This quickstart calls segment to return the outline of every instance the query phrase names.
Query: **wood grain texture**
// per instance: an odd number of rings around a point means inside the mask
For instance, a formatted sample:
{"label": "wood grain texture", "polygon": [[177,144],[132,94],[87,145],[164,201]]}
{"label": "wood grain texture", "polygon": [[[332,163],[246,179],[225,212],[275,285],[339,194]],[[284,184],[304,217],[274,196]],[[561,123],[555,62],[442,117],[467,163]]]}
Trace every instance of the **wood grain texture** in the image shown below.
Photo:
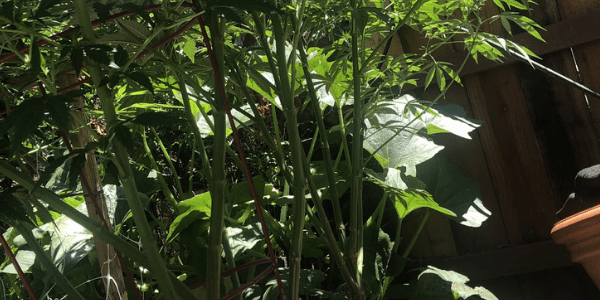
{"label": "wood grain texture", "polygon": [[549,239],[549,233],[552,225],[555,221],[556,206],[536,138],[523,93],[520,88],[519,80],[511,66],[506,66],[494,70],[466,77],[465,81],[475,117],[486,122],[480,129],[483,147],[506,228],[510,244],[521,244]]}
{"label": "wood grain texture", "polygon": [[[457,168],[464,176],[475,179],[479,182],[481,193],[481,199],[484,205],[491,213],[491,217],[483,223],[481,227],[477,228],[466,227],[455,222],[450,223],[457,248],[458,254],[475,253],[494,249],[500,246],[508,244],[508,239],[500,208],[498,204],[491,176],[486,161],[481,142],[480,131],[476,130],[470,134],[473,139],[469,140],[449,134],[438,134],[433,137],[436,144],[446,146],[440,154]],[[464,108],[469,119],[474,117],[465,88],[457,84],[450,88],[445,98],[438,101],[439,105],[457,104]],[[425,91],[422,97],[424,99],[430,99],[435,92],[436,86]]]}

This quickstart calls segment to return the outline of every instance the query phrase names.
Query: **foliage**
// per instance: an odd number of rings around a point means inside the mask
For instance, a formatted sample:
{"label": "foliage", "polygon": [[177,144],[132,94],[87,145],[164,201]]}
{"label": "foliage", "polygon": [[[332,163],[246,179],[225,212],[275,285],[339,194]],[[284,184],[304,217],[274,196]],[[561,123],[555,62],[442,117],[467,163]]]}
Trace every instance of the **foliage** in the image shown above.
{"label": "foliage", "polygon": [[[507,40],[481,31],[482,26],[499,20],[509,33],[514,24],[540,39],[535,22],[513,11],[529,11],[530,0],[495,0],[484,5],[496,5],[503,12],[490,18],[481,17],[484,0],[314,1],[249,1],[231,0],[190,2],[112,1],[14,0],[3,2],[0,11],[0,46],[1,62],[0,175],[0,214],[5,238],[38,296],[104,299],[107,293],[100,276],[100,265],[93,245],[92,234],[119,249],[136,285],[128,288],[131,297],[137,287],[146,297],[165,299],[206,297],[213,300],[274,269],[261,264],[220,277],[220,272],[269,257],[272,248],[284,262],[270,278],[242,292],[243,299],[277,298],[279,275],[289,298],[384,299],[400,282],[393,280],[403,272],[418,234],[401,236],[402,219],[416,210],[427,210],[421,228],[431,211],[437,211],[466,226],[477,227],[490,216],[478,196],[478,186],[436,155],[444,149],[430,138],[437,134],[452,134],[465,138],[480,124],[436,103],[459,78],[461,68],[436,59],[436,50],[448,44],[467,51],[472,58],[500,59],[510,48],[528,57],[529,51]],[[417,280],[406,283],[406,299],[495,299],[485,288],[468,288],[465,276],[429,267]],[[81,176],[89,152],[95,153],[111,226],[110,230],[88,217],[83,198],[92,196]],[[394,57],[387,54],[390,42],[403,29],[415,30],[428,40],[419,50]],[[7,256],[0,263],[4,299],[26,298],[26,290]],[[404,91],[411,84],[440,90],[434,99],[417,99]],[[73,71],[88,83],[79,90],[66,92],[65,75]],[[87,132],[92,140],[82,147],[70,149],[69,138]],[[89,121],[81,119],[73,105],[83,100]],[[206,279],[206,288],[199,289],[197,283]]]}

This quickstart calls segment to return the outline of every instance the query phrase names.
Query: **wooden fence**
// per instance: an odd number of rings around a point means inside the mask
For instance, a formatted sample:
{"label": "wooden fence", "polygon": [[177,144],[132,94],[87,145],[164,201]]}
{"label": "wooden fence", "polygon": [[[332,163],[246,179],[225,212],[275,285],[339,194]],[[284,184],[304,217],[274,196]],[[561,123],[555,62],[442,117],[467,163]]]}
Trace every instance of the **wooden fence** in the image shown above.
{"label": "wooden fence", "polygon": [[[573,189],[573,179],[580,169],[600,163],[600,99],[585,95],[580,90],[510,58],[503,64],[471,61],[461,74],[463,86],[454,85],[442,102],[459,104],[466,109],[469,117],[485,121],[481,128],[468,140],[447,136],[435,141],[447,146],[443,155],[457,166],[464,174],[478,180],[482,191],[481,199],[493,215],[479,228],[467,228],[450,222],[442,216],[432,215],[410,256],[438,267],[456,270],[470,277],[474,283],[487,287],[501,299],[600,299],[600,293],[580,266],[572,264],[565,248],[552,243],[549,232],[556,221],[556,213]],[[547,29],[540,33],[548,43],[539,42],[524,33],[510,38],[526,46],[542,57],[542,64],[596,91],[600,91],[600,0],[538,0],[530,17]],[[426,39],[411,30],[405,30],[392,49],[399,51],[418,48]],[[439,59],[458,63],[465,55],[464,50],[444,48]],[[505,32],[499,21],[484,29],[504,37]],[[425,100],[436,92],[434,86],[425,91],[417,89],[412,91]],[[489,0],[485,12],[490,16],[500,12]],[[416,218],[414,222],[407,221],[405,230],[412,231],[420,219]]]}

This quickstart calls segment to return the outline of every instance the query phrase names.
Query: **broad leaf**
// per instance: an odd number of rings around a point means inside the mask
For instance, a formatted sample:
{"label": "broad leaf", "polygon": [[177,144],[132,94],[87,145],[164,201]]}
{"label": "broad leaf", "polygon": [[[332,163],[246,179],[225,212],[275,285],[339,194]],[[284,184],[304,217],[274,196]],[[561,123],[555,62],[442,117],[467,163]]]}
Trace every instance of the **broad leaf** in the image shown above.
{"label": "broad leaf", "polygon": [[480,227],[482,223],[491,216],[491,212],[484,207],[480,198],[480,189],[477,181],[464,177],[457,169],[444,159],[440,158],[434,158],[417,166],[417,170],[418,178],[422,180],[426,185],[426,189],[432,192],[433,199],[443,207],[455,213],[457,215],[450,218],[462,224],[471,227]]}
{"label": "broad leaf", "polygon": [[490,291],[482,287],[471,288],[465,284],[470,280],[465,276],[453,271],[442,270],[432,266],[428,266],[428,268],[420,274],[416,289],[416,300],[433,300],[437,299],[442,300],[462,298],[462,299],[466,299],[472,296],[477,296],[484,300],[499,300]]}
{"label": "broad leaf", "polygon": [[[35,256],[36,258],[35,252],[28,250],[17,250],[19,251],[15,254],[15,258],[19,266],[24,273],[28,273],[28,272],[31,267],[35,262]],[[0,269],[0,273],[13,274],[15,275],[18,274],[15,267],[11,262],[2,269]]]}
{"label": "broad leaf", "polygon": [[229,241],[234,258],[238,258],[247,250],[253,249],[256,245],[264,240],[263,234],[259,223],[254,223],[249,225],[241,227],[228,227],[224,230],[226,230]]}

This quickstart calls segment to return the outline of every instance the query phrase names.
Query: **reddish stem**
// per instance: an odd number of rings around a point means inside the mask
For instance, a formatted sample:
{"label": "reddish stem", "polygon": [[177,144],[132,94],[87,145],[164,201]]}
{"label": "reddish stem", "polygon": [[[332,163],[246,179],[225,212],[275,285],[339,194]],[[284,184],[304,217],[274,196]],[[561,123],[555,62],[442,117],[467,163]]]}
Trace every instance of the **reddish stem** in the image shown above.
{"label": "reddish stem", "polygon": [[[283,299],[285,300],[286,298],[283,288],[283,284],[278,270],[276,257],[270,240],[270,236],[258,198],[255,186],[248,166],[246,157],[243,149],[241,143],[228,102],[226,98],[224,84],[221,79],[220,71],[217,65],[216,59],[209,40],[206,29],[206,26],[201,15],[198,15],[197,18],[200,25],[202,34],[215,76],[217,87],[228,118],[238,153],[242,162],[245,176],[248,181],[251,193],[261,225],[265,241],[267,245],[269,256],[274,267],[274,271],[280,293]],[[195,1],[196,7],[196,11],[199,12],[199,7],[196,0]]]}
{"label": "reddish stem", "polygon": [[36,300],[38,300],[38,298],[34,292],[29,282],[25,276],[21,268],[14,255],[7,242],[3,236],[4,232],[0,230],[0,242],[2,245],[4,250],[9,257],[9,258],[17,272],[19,277],[25,286],[25,288],[31,299]]}

